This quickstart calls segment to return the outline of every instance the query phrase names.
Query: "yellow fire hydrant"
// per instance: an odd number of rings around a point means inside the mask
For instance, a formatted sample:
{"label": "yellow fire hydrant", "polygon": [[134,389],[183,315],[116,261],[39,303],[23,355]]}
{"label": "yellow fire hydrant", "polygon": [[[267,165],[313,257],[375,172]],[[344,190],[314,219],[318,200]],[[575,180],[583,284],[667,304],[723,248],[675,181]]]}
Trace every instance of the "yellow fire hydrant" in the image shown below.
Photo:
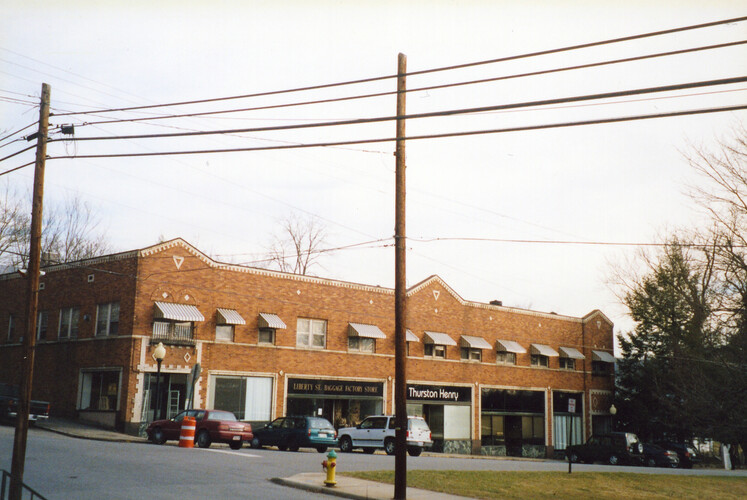
{"label": "yellow fire hydrant", "polygon": [[327,454],[327,459],[322,462],[323,469],[326,471],[326,478],[324,482],[325,486],[332,487],[336,485],[335,476],[336,460],[337,456],[336,451],[332,450]]}

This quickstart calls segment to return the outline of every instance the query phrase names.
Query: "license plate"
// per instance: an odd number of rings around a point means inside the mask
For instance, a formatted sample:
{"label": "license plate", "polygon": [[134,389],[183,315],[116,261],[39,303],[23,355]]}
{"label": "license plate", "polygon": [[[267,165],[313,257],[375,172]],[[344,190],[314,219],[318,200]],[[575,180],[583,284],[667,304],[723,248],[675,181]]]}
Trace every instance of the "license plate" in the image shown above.
{"label": "license plate", "polygon": [[237,435],[232,437],[232,440],[236,441],[242,439],[240,438],[242,437]]}
{"label": "license plate", "polygon": [[321,438],[327,438],[328,436],[328,434],[324,433],[320,433],[317,435]]}
{"label": "license plate", "polygon": [[421,441],[422,442],[417,442],[418,447],[419,446],[423,446],[423,442]]}

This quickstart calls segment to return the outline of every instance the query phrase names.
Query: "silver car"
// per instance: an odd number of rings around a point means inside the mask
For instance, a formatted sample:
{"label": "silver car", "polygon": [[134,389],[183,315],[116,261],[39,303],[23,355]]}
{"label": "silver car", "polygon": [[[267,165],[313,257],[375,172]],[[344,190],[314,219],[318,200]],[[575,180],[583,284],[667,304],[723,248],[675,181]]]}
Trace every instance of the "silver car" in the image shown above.
{"label": "silver car", "polygon": [[[389,455],[393,455],[395,451],[395,416],[378,415],[368,417],[355,427],[346,427],[338,429],[339,445],[341,452],[350,452],[357,448],[361,448],[366,453],[374,453],[376,449],[383,449]],[[432,444],[431,432],[423,417],[407,416],[407,451],[412,456],[419,456],[425,448],[430,448]]]}

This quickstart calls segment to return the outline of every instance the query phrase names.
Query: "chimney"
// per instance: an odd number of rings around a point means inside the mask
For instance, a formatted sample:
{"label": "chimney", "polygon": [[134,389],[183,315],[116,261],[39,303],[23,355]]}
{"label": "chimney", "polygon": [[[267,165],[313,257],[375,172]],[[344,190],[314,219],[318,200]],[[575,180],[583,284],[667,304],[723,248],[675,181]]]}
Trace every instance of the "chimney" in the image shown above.
{"label": "chimney", "polygon": [[491,300],[490,303],[490,305],[501,306],[503,305],[501,300]]}

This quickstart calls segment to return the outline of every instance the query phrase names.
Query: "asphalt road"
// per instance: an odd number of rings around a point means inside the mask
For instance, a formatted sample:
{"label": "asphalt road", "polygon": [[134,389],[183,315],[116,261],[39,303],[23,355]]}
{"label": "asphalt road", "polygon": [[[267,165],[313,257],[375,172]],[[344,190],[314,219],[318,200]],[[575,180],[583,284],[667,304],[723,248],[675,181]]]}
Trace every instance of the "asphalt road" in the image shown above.
{"label": "asphalt road", "polygon": [[[309,449],[298,452],[281,452],[273,448],[256,450],[248,448],[235,451],[217,444],[209,449],[181,449],[171,443],[161,446],[149,444],[107,442],[73,438],[33,428],[29,432],[24,481],[50,499],[144,499],[235,498],[268,499],[327,499],[331,497],[297,490],[271,483],[269,479],[275,477],[288,477],[301,472],[322,472],[321,463],[326,455]],[[547,470],[567,471],[567,463],[548,460],[503,460],[433,456],[407,457],[408,469],[457,470],[499,470],[508,471]],[[392,470],[395,458],[378,452],[374,455],[338,453],[338,470]],[[707,474],[747,476],[747,471],[653,469],[649,468],[574,464],[574,471],[603,471],[697,475]],[[13,427],[0,426],[0,468],[10,471],[13,445]]]}

